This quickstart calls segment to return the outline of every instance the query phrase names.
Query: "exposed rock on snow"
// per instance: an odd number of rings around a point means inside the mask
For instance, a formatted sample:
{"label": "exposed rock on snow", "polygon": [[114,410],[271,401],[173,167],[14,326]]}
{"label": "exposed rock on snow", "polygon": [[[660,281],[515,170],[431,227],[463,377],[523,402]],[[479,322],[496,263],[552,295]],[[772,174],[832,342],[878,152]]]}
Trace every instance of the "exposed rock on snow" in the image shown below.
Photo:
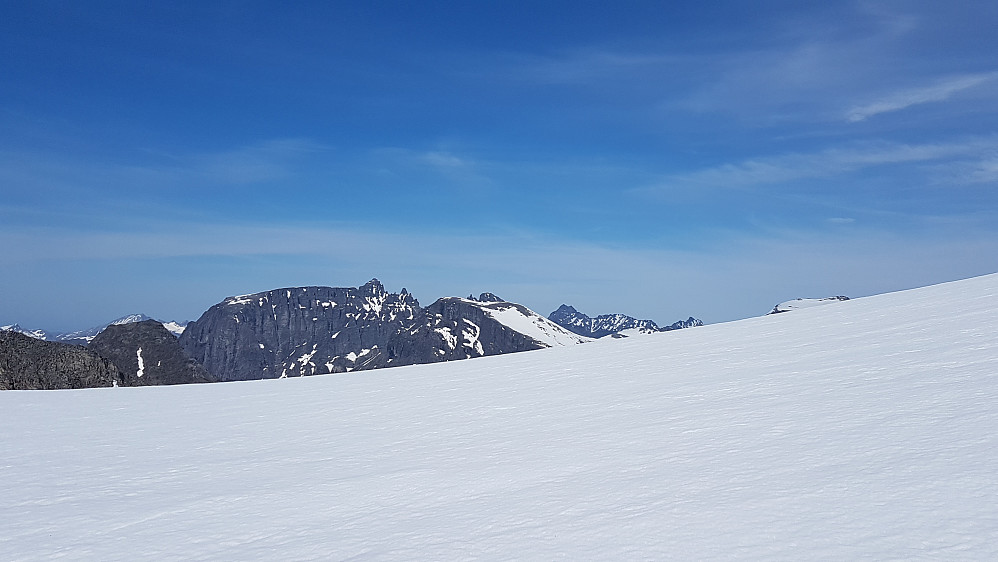
{"label": "exposed rock on snow", "polygon": [[835,296],[817,299],[809,298],[799,298],[792,300],[783,302],[776,305],[769,314],[775,314],[782,313],[797,309],[808,308],[830,304],[838,302],[850,300],[848,296]]}

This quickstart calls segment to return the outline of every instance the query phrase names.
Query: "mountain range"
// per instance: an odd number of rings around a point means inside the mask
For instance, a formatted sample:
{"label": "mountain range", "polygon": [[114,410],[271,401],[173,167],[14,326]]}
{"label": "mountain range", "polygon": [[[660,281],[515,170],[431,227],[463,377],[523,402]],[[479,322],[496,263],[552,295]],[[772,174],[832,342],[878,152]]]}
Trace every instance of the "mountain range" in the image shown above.
{"label": "mountain range", "polygon": [[[609,335],[622,336],[703,325],[694,317],[660,329],[653,321],[617,314],[590,318],[565,304],[547,318],[525,307],[487,292],[476,297],[442,297],[424,308],[405,288],[398,293],[388,292],[376,278],[359,287],[294,287],[229,297],[205,311],[198,320],[187,323],[160,322],[143,315],[130,315],[92,329],[63,333],[23,330],[17,324],[0,328],[6,332],[20,332],[38,340],[86,347],[89,361],[110,360],[117,370],[115,374],[92,379],[95,386],[169,384],[295,377],[449,361],[585,343]],[[35,358],[52,370],[45,382],[21,387],[13,381],[26,379],[5,372],[24,362],[9,348],[0,348],[0,379],[8,380],[7,388],[48,388],[66,384],[59,374],[68,367],[57,347],[34,346]],[[47,353],[57,355],[50,361],[38,359]]]}
{"label": "mountain range", "polygon": [[479,299],[444,297],[424,308],[404,289],[399,293],[388,292],[376,278],[357,288],[308,287],[286,288],[229,298],[207,310],[197,321],[191,322],[178,340],[185,351],[219,380],[242,380],[323,374],[496,355],[588,341],[518,304],[507,302],[486,292]]}
{"label": "mountain range", "polygon": [[701,320],[692,317],[678,321],[668,326],[660,327],[652,320],[640,320],[633,317],[621,314],[610,314],[602,315],[592,318],[578,311],[572,306],[562,304],[559,308],[550,314],[548,318],[559,325],[577,334],[591,338],[600,338],[608,336],[624,336],[668,331],[704,325]]}

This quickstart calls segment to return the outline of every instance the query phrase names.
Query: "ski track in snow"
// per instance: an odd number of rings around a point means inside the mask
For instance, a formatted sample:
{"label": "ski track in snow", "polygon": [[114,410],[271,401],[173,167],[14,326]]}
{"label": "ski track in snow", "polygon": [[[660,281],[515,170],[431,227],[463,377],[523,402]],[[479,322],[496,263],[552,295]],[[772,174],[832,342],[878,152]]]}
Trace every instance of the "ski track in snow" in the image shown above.
{"label": "ski track in snow", "polygon": [[0,477],[5,485],[0,510],[0,559],[55,558],[106,560],[289,559],[438,560],[465,559],[763,559],[808,560],[901,559],[996,560],[998,551],[998,274],[981,278],[718,325],[487,358],[338,375],[205,385],[0,393]]}

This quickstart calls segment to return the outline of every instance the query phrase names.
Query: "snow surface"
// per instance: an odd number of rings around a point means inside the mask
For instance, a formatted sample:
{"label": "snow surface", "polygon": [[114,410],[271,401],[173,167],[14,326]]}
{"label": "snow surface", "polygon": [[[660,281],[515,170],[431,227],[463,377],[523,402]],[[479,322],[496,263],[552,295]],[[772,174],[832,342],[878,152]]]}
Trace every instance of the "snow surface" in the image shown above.
{"label": "snow surface", "polygon": [[339,375],[203,385],[0,393],[0,478],[4,486],[0,512],[0,559],[57,558],[102,560],[293,559],[429,560],[477,559],[602,560],[679,559],[883,560],[888,559],[997,560],[998,543],[998,275],[725,324],[508,355]]}

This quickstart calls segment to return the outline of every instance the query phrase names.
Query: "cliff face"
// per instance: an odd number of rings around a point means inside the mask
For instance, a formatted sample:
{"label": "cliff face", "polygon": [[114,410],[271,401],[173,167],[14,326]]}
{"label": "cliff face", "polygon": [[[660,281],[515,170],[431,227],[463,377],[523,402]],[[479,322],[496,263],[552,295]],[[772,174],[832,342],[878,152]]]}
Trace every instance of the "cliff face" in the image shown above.
{"label": "cliff face", "polygon": [[187,354],[199,362],[219,380],[243,380],[331,373],[386,366],[391,358],[386,348],[390,338],[414,325],[420,309],[417,300],[404,290],[400,294],[388,293],[376,279],[358,288],[307,287],[282,289],[230,298],[210,308],[196,321],[189,324],[180,338],[180,343]]}
{"label": "cliff face", "polygon": [[109,326],[92,339],[87,348],[111,360],[121,373],[128,373],[134,376],[134,385],[163,385],[208,382],[213,382],[214,378],[200,365],[185,354],[176,337],[155,319],[137,322]]}
{"label": "cliff face", "polygon": [[39,340],[16,332],[6,331],[0,333],[0,390],[55,389],[73,389],[135,384],[134,378],[121,373],[112,362],[87,349],[73,345]]}

